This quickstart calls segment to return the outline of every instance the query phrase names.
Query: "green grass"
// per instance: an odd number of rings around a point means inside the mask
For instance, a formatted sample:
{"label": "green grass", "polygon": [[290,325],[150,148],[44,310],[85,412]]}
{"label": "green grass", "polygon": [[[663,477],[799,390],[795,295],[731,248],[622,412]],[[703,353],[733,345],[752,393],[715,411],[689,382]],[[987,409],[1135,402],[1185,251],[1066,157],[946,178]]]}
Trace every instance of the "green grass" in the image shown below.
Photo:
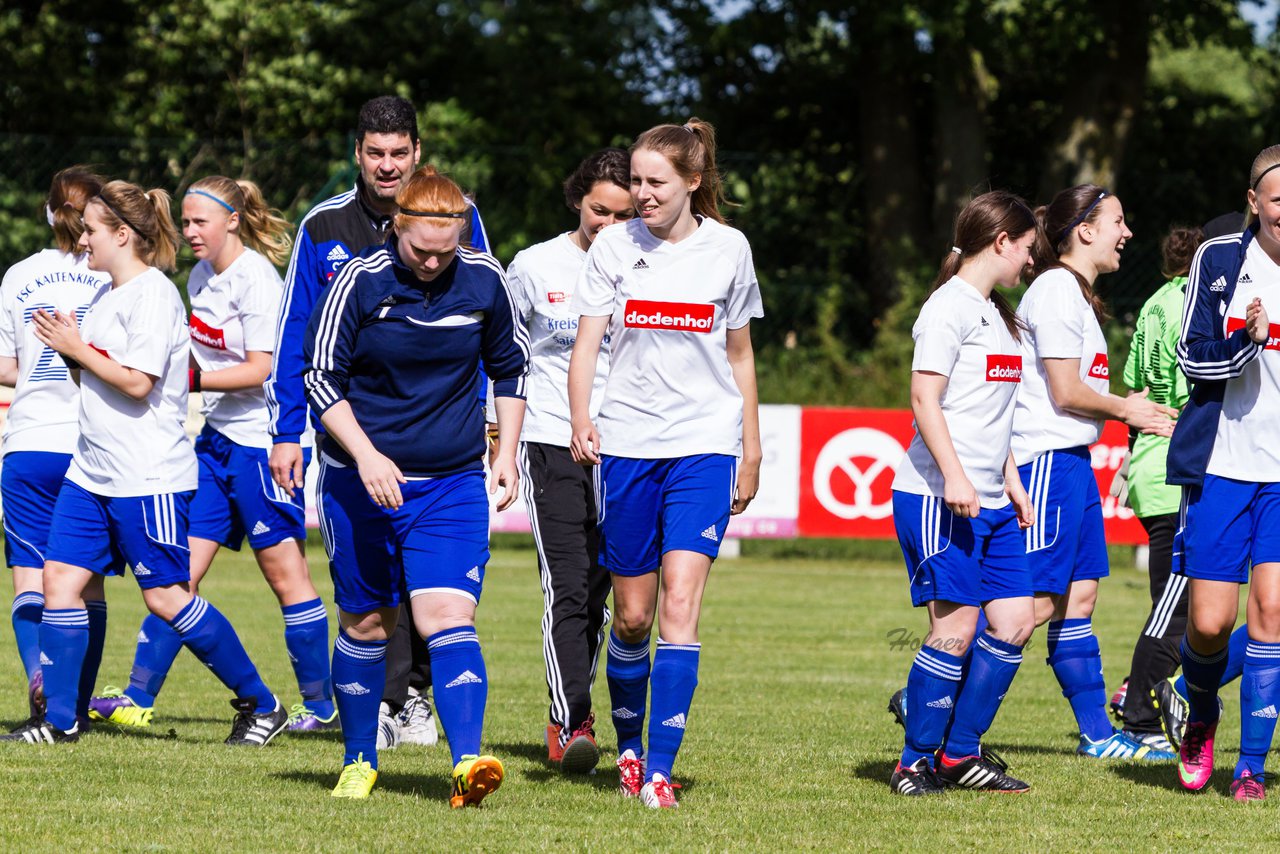
{"label": "green grass", "polygon": [[[701,681],[675,777],[684,784],[680,809],[656,814],[616,795],[616,775],[606,763],[594,778],[564,779],[544,764],[541,732],[547,715],[539,630],[541,604],[532,551],[506,547],[491,562],[478,622],[491,682],[484,744],[507,764],[507,780],[481,811],[448,809],[448,748],[404,747],[382,755],[382,776],[368,802],[330,799],[343,752],[336,733],[279,739],[263,751],[224,747],[231,715],[226,691],[185,652],[165,687],[152,730],[144,736],[114,732],[104,726],[73,747],[0,745],[0,845],[3,849],[236,850],[579,850],[957,848],[1018,849],[1199,847],[1209,838],[1273,839],[1275,818],[1266,804],[1241,809],[1224,797],[1239,731],[1232,691],[1219,740],[1220,769],[1207,796],[1191,797],[1177,790],[1172,767],[1077,759],[1070,711],[1044,661],[1043,635],[1038,634],[988,740],[1034,788],[1022,798],[955,792],[923,802],[892,796],[885,785],[902,740],[884,707],[888,694],[905,680],[913,651],[888,649],[887,635],[898,626],[922,634],[923,616],[909,607],[903,570],[894,562],[759,556],[716,564],[703,613]],[[216,564],[203,592],[232,618],[267,680],[289,703],[296,691],[284,652],[279,613],[249,557],[224,555]],[[1123,567],[1103,585],[1097,622],[1111,687],[1124,675],[1133,640],[1147,612],[1145,577]],[[98,685],[124,683],[143,606],[132,581],[113,581],[108,645]],[[10,633],[0,631],[0,721],[13,724],[26,715],[23,682]],[[608,722],[599,731],[607,756],[615,744]],[[608,710],[603,676],[597,684],[597,710]]]}

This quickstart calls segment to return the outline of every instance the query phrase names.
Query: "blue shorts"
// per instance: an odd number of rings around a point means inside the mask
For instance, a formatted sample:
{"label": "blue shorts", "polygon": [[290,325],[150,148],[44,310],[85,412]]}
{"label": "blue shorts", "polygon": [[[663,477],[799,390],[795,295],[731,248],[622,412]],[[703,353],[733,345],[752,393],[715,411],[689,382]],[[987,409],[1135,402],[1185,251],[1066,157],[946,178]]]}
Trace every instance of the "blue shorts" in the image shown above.
{"label": "blue shorts", "polygon": [[[263,549],[291,539],[306,540],[303,490],[297,489],[292,497],[270,477],[268,450],[239,445],[206,424],[195,443],[199,471],[199,487],[191,504],[189,536],[209,540],[238,552],[246,534],[251,549]],[[304,450],[304,468],[310,464],[310,448]]]}
{"label": "blue shorts", "polygon": [[49,537],[47,559],[83,568],[100,575],[122,574],[126,564],[130,565],[139,587],[146,589],[189,581],[190,554],[187,539],[188,509],[193,495],[191,491],[144,496],[118,497],[98,496],[65,479],[56,502]]}
{"label": "blue shorts", "polygon": [[975,519],[954,516],[941,498],[896,491],[892,493],[894,523],[908,572],[913,607],[935,600],[978,606],[994,600],[1031,596],[1033,592],[1030,571],[1016,514],[1012,505],[997,509],[983,508]]}
{"label": "blue shorts", "polygon": [[1179,528],[1174,541],[1174,571],[1191,578],[1244,583],[1249,581],[1252,565],[1280,561],[1280,483],[1254,483],[1206,474],[1201,486],[1184,486]]}
{"label": "blue shorts", "polygon": [[600,541],[599,563],[613,574],[635,577],[659,570],[662,554],[677,550],[694,551],[715,559],[726,530],[736,486],[737,458],[721,454],[703,454],[680,458],[644,459],[604,456],[595,476]]}
{"label": "blue shorts", "polygon": [[397,607],[403,598],[425,593],[445,592],[460,595],[478,604],[488,557],[489,509],[482,470],[475,470],[439,478],[411,481],[400,486],[404,504],[395,511],[380,507],[369,497],[355,467],[340,467],[322,461],[317,482],[320,525],[329,557],[337,605],[347,613],[362,614],[383,607]]}
{"label": "blue shorts", "polygon": [[71,459],[71,455],[48,452],[26,451],[5,454],[0,472],[0,495],[3,503],[6,565],[10,567],[43,568],[50,526],[57,497]]}
{"label": "blue shorts", "polygon": [[1110,574],[1099,491],[1087,447],[1050,451],[1019,468],[1020,477],[1034,505],[1036,524],[1025,531],[1026,550],[1035,592],[1060,595],[1066,592],[1071,582],[1103,578]]}

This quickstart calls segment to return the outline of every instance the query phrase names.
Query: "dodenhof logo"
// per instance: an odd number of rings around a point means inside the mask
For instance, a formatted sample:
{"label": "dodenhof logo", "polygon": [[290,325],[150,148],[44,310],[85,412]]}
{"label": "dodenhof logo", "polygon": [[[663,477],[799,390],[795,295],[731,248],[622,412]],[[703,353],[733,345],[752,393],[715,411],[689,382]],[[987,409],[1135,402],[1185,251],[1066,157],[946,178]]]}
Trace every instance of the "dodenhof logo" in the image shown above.
{"label": "dodenhof logo", "polygon": [[1088,373],[1091,378],[1102,379],[1109,379],[1109,365],[1107,353],[1098,353],[1095,356]]}
{"label": "dodenhof logo", "polygon": [[624,326],[631,328],[708,333],[713,329],[715,306],[708,304],[680,303],[638,300],[627,300],[624,315]]}

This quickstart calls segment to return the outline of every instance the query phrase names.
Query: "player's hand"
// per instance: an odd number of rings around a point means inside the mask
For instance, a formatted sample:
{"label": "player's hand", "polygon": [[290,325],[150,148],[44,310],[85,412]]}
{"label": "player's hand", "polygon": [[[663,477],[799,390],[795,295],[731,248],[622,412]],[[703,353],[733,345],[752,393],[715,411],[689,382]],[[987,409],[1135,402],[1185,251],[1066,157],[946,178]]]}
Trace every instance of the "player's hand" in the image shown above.
{"label": "player's hand", "polygon": [[1148,390],[1144,389],[1125,398],[1122,413],[1122,421],[1129,426],[1137,429],[1142,433],[1170,437],[1176,424],[1177,410],[1148,399]]}
{"label": "player's hand", "polygon": [[1026,529],[1032,527],[1035,523],[1035,512],[1033,504],[1028,494],[1019,480],[1017,483],[1006,483],[1006,493],[1010,499],[1014,508],[1020,529]]}
{"label": "player's hand", "polygon": [[78,326],[74,312],[65,315],[57,311],[50,313],[43,308],[36,311],[32,316],[34,334],[41,343],[63,355],[74,357],[85,346],[80,336]]}
{"label": "player's hand", "polygon": [[371,451],[369,455],[357,461],[357,469],[363,483],[371,499],[380,506],[389,509],[396,509],[404,504],[400,485],[407,482],[400,470],[389,458],[375,451]]}
{"label": "player's hand", "polygon": [[570,447],[572,458],[580,464],[599,464],[600,437],[594,423],[589,420],[581,424],[574,424]]}
{"label": "player's hand", "polygon": [[1260,298],[1255,297],[1246,308],[1246,330],[1251,339],[1258,344],[1266,344],[1270,338],[1270,329],[1269,318]]}
{"label": "player's hand", "polygon": [[300,444],[283,442],[273,445],[269,459],[269,467],[273,480],[282,488],[288,490],[290,495],[294,496],[294,488],[303,488],[303,478],[304,474],[302,449]]}
{"label": "player's hand", "polygon": [[946,480],[944,484],[944,501],[950,511],[959,518],[976,518],[979,514],[981,508],[979,499],[976,491],[967,477]]}
{"label": "player's hand", "polygon": [[497,511],[502,511],[508,508],[516,499],[519,476],[514,453],[498,455],[491,466],[489,495],[495,494],[500,486],[504,488],[496,506]]}
{"label": "player's hand", "polygon": [[745,511],[758,492],[760,473],[760,461],[749,462],[744,459],[739,465],[734,498],[731,507],[731,515],[738,515]]}

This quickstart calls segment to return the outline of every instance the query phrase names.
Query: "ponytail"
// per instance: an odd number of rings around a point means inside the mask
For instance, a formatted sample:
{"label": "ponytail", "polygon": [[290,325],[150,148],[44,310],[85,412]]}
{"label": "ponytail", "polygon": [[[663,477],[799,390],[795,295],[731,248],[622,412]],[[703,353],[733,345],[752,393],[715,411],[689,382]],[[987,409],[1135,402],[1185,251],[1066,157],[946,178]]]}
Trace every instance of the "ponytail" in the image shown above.
{"label": "ponytail", "polygon": [[135,184],[118,180],[105,184],[91,202],[102,207],[102,219],[109,228],[115,229],[126,225],[133,233],[132,247],[136,256],[146,264],[171,272],[175,269],[179,238],[170,210],[171,198],[167,192],[161,189],[143,190]]}
{"label": "ponytail", "polygon": [[53,231],[56,247],[65,254],[78,253],[79,240],[85,229],[83,218],[84,207],[94,196],[98,195],[106,181],[86,166],[73,166],[58,172],[54,177],[46,203],[47,216]]}

